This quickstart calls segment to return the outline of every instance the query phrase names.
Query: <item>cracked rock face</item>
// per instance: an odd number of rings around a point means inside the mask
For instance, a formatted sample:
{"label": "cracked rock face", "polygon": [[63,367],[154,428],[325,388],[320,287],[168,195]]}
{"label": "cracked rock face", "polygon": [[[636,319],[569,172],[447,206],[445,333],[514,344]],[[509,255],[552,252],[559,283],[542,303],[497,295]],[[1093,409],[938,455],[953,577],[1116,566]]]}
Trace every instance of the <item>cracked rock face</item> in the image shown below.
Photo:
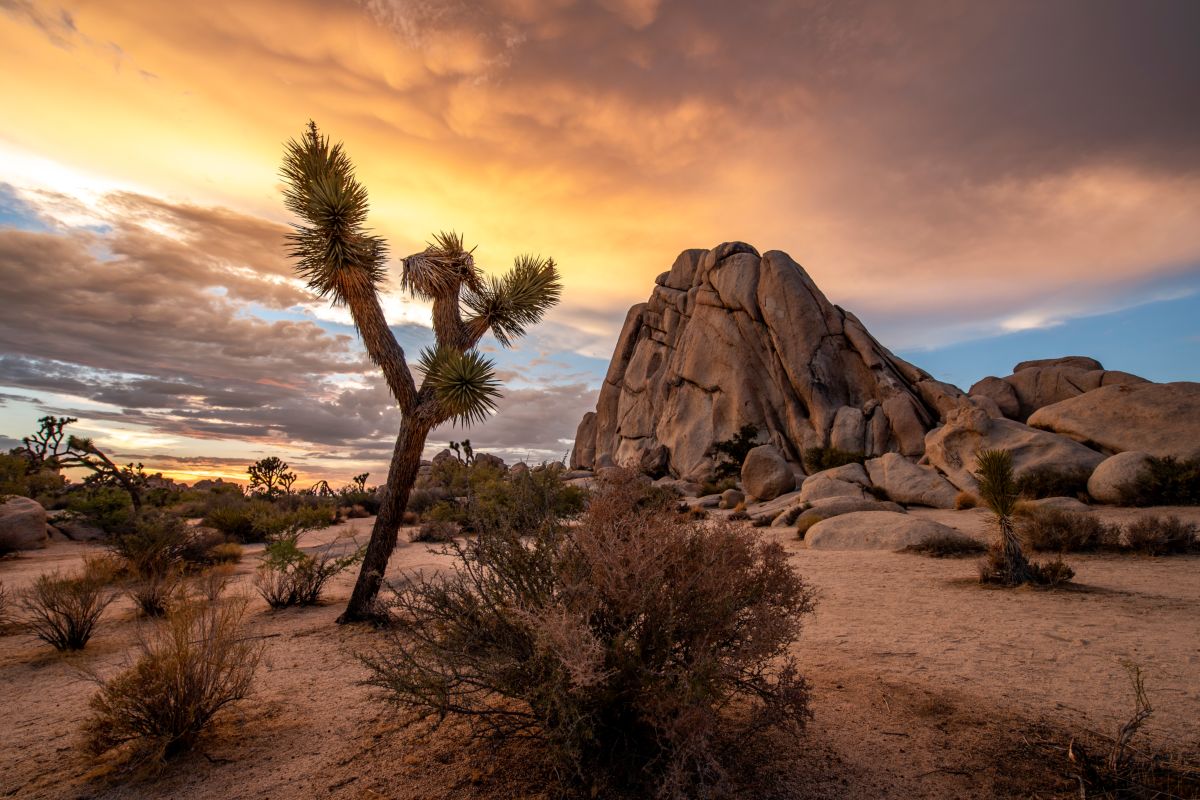
{"label": "cracked rock face", "polygon": [[761,442],[773,444],[790,464],[799,465],[804,448],[827,445],[877,456],[890,452],[919,457],[924,451],[925,434],[944,415],[966,401],[962,392],[898,358],[877,342],[854,316],[829,302],[802,267],[781,251],[758,252],[749,245],[734,241],[709,250],[684,250],[669,271],[660,275],[648,302],[630,308],[600,394],[596,411],[580,423],[572,464],[587,469],[609,458],[617,465],[643,469],[647,466],[687,481],[713,478],[712,444],[729,438],[745,423],[758,425]]}

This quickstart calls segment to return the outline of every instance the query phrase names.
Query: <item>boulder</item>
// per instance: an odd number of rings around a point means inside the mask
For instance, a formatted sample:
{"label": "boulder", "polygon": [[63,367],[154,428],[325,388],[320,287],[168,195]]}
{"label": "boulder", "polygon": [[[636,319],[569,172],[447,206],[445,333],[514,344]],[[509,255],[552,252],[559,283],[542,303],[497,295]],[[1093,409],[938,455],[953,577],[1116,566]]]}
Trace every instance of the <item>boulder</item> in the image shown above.
{"label": "boulder", "polygon": [[1039,409],[1028,419],[1031,425],[1083,442],[1089,442],[1111,453],[1138,451],[1157,457],[1172,456],[1183,459],[1200,458],[1200,382],[1174,382],[1109,385]]}
{"label": "boulder", "polygon": [[45,547],[48,539],[47,512],[39,503],[29,498],[14,496],[8,498],[0,507],[0,553],[36,549]]}
{"label": "boulder", "polygon": [[702,489],[701,485],[693,482],[689,482],[667,477],[663,477],[654,481],[654,486],[671,489],[683,497],[697,497],[701,495]]}
{"label": "boulder", "polygon": [[1094,470],[1087,483],[1088,494],[1097,502],[1109,504],[1122,504],[1126,489],[1134,484],[1142,473],[1149,467],[1150,454],[1140,451],[1126,451],[1107,458]]}
{"label": "boulder", "polygon": [[731,509],[744,502],[745,498],[744,493],[736,489],[728,489],[721,493],[721,497],[720,508],[727,509]]}
{"label": "boulder", "polygon": [[896,453],[890,453],[865,463],[872,485],[884,490],[890,499],[900,503],[946,509],[954,508],[957,489],[933,468],[921,466]]}
{"label": "boulder", "polygon": [[825,470],[818,473],[814,473],[813,477],[819,476],[825,479],[831,479],[857,484],[864,487],[869,487],[872,483],[863,464],[851,463],[838,467]]}
{"label": "boulder", "polygon": [[432,467],[448,461],[458,461],[460,460],[450,448],[445,448],[434,456],[431,462]]}
{"label": "boulder", "polygon": [[[527,474],[530,471],[528,465],[524,462],[517,462],[508,469],[511,476],[515,477]],[[564,477],[574,471],[573,469],[572,472],[564,473]]]}
{"label": "boulder", "polygon": [[748,505],[747,512],[755,517],[764,517],[772,519],[783,511],[801,503],[799,490],[781,495],[773,500],[762,502],[753,502]]}
{"label": "boulder", "polygon": [[101,541],[107,539],[107,534],[100,528],[83,520],[67,514],[55,516],[52,524],[67,538],[74,541]]}
{"label": "boulder", "polygon": [[[823,520],[851,513],[867,511],[884,511],[903,514],[905,510],[896,503],[888,501],[880,501],[870,497],[859,497],[844,496],[824,499],[813,503],[811,507],[793,515],[791,521],[786,524],[806,528]],[[779,517],[786,520],[787,512]]]}
{"label": "boulder", "polygon": [[664,446],[670,475],[698,482],[714,478],[713,444],[731,438],[743,425],[750,424],[790,462],[799,465],[804,448],[831,445],[875,456],[894,451],[920,456],[926,432],[965,395],[897,357],[875,340],[856,317],[829,302],[804,269],[785,253],[773,250],[762,254],[746,243],[729,242],[708,250],[685,250],[655,284],[647,302],[632,306],[622,328],[592,417],[582,420],[576,435],[574,465],[600,464],[606,456],[621,466],[640,468],[646,453]]}
{"label": "boulder", "polygon": [[476,453],[474,456],[474,463],[477,465],[486,465],[502,471],[506,470],[506,466],[505,462],[501,457],[487,453]]}
{"label": "boulder", "polygon": [[836,550],[897,550],[919,543],[929,536],[958,534],[956,530],[942,524],[901,513],[886,511],[863,511],[845,514],[818,522],[807,531],[804,540],[808,548]]}
{"label": "boulder", "polygon": [[863,486],[858,483],[825,477],[823,472],[806,479],[801,488],[799,499],[803,502],[813,503],[819,500],[835,497],[850,497],[861,498],[865,496]]}
{"label": "boulder", "polygon": [[1038,409],[1109,385],[1145,383],[1145,379],[1123,372],[1106,370],[1094,359],[1083,356],[1069,356],[1060,358],[1025,361],[1016,365],[1012,374],[1003,378],[987,377],[972,386],[968,395],[975,397],[985,397],[995,402],[1005,417],[1024,422]]}
{"label": "boulder", "polygon": [[742,466],[741,477],[742,486],[749,495],[760,500],[770,500],[795,489],[795,478],[792,469],[780,451],[772,445],[766,444],[754,448],[749,451]]}
{"label": "boulder", "polygon": [[1014,471],[1018,475],[1036,467],[1051,467],[1064,470],[1080,470],[1090,472],[1104,459],[1103,455],[1069,438],[1030,427],[1012,420],[989,417],[982,409],[969,405],[952,412],[944,425],[930,432],[926,437],[925,456],[955,487],[974,493],[978,488],[974,475],[976,454],[983,449],[1006,449],[1013,455]]}
{"label": "boulder", "polygon": [[1077,513],[1090,513],[1093,509],[1075,497],[1059,497],[1050,497],[1023,501],[1025,505],[1038,509],[1052,509],[1058,511]]}

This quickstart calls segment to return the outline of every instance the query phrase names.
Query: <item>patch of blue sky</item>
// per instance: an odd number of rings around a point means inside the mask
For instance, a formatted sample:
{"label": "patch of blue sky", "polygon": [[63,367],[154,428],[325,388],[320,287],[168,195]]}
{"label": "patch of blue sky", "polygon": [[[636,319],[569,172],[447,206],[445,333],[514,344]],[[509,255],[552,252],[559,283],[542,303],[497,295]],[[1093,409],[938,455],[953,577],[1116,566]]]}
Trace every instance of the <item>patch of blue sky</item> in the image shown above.
{"label": "patch of blue sky", "polygon": [[0,183],[0,226],[22,230],[40,232],[50,232],[54,229],[46,222],[33,206],[22,199],[14,187],[6,183]]}
{"label": "patch of blue sky", "polygon": [[908,350],[897,353],[937,377],[966,389],[977,380],[989,375],[1005,376],[1020,361],[1069,355],[1086,355],[1098,359],[1106,368],[1130,372],[1155,381],[1200,381],[1200,292],[1194,291],[1183,296],[1146,303],[1118,311],[1070,319],[1049,327],[1031,329],[925,350]]}

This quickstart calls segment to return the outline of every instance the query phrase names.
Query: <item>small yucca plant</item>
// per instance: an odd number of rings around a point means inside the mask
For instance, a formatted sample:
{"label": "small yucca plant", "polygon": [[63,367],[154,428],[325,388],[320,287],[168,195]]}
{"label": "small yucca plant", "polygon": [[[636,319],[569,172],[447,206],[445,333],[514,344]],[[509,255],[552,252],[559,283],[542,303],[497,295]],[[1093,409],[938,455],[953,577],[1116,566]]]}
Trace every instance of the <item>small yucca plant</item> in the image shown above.
{"label": "small yucca plant", "polygon": [[1014,516],[1019,498],[1019,493],[1015,479],[1011,453],[1004,450],[982,450],[977,455],[977,467],[975,475],[979,485],[979,497],[995,516],[1000,539],[993,544],[981,567],[981,579],[985,582],[991,582],[1009,586],[1021,585],[1033,580],[1033,569],[1024,554],[1015,529]]}

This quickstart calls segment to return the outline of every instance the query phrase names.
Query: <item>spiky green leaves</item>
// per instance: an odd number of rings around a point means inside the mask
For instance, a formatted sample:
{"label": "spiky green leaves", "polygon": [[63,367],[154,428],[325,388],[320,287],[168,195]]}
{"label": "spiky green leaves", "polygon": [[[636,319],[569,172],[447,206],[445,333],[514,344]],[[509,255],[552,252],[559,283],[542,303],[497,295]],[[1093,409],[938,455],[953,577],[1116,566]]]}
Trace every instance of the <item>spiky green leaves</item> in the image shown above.
{"label": "spiky green leaves", "polygon": [[368,208],[367,190],[355,178],[353,165],[340,144],[331,146],[328,137],[321,136],[315,124],[311,122],[304,136],[287,144],[281,174],[285,183],[284,200],[289,209],[306,223],[293,226],[294,232],[289,234],[290,254],[297,262],[296,271],[320,297],[330,297],[336,303],[346,303],[348,297],[359,292],[374,292],[385,276],[386,245],[381,238],[369,234],[365,227]]}
{"label": "spiky green leaves", "polygon": [[496,400],[500,395],[499,384],[494,371],[494,363],[475,350],[461,352],[447,347],[424,349],[418,366],[425,376],[423,386],[433,389],[445,417],[465,426],[484,421],[496,407]]}
{"label": "spiky green leaves", "polygon": [[526,328],[539,322],[547,311],[557,303],[561,294],[562,286],[554,259],[537,256],[524,255],[517,258],[512,269],[501,278],[492,277],[477,290],[467,293],[462,300],[476,319],[489,328],[502,346],[510,347],[513,339],[524,335]]}
{"label": "spiky green leaves", "polygon": [[465,248],[462,235],[454,232],[442,232],[435,235],[424,251],[407,257],[403,260],[402,288],[416,296],[429,300],[455,296],[461,286],[473,291],[481,287],[482,275],[474,261],[473,251]]}
{"label": "spiky green leaves", "polygon": [[979,484],[979,495],[988,507],[999,517],[1004,518],[1011,517],[1015,510],[1019,495],[1014,475],[1012,454],[1005,450],[981,450],[976,457],[977,466],[975,474]]}

